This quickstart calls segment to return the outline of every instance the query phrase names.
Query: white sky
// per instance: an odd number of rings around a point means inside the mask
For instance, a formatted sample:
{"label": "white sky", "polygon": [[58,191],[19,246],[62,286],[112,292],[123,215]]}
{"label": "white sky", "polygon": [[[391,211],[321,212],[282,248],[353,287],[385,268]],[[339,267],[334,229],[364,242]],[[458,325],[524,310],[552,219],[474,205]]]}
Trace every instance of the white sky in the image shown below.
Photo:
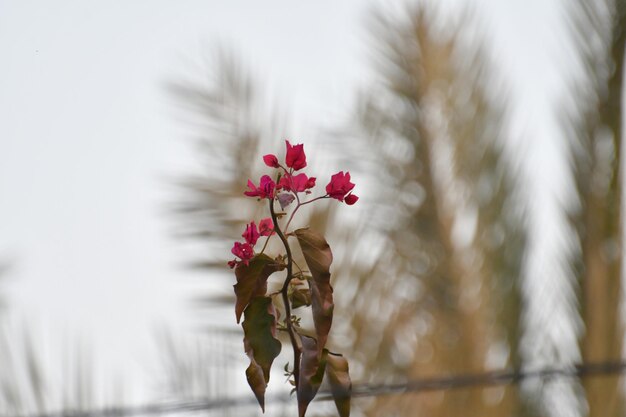
{"label": "white sky", "polygon": [[[190,172],[191,148],[185,128],[173,118],[173,102],[163,89],[163,82],[198,71],[218,40],[242,55],[297,116],[301,126],[331,123],[337,115],[346,114],[355,89],[369,77],[364,19],[372,1],[353,0],[279,1],[68,1],[0,0],[0,255],[12,262],[8,292],[12,313],[17,323],[27,323],[32,334],[47,345],[48,360],[54,362],[66,340],[83,341],[96,358],[98,373],[105,386],[119,375],[144,388],[158,366],[154,345],[154,325],[163,322],[178,326],[191,322],[186,300],[194,277],[179,266],[187,259],[179,241],[169,237],[176,221],[164,211],[175,195],[165,179]],[[558,159],[559,145],[549,137],[555,123],[550,111],[563,83],[559,80],[558,61],[568,58],[562,48],[563,27],[557,0],[477,0],[468,2],[477,5],[499,64],[517,99],[511,137],[529,151],[537,182]],[[563,185],[564,178],[549,178],[537,191],[540,213],[554,209],[549,194]],[[136,388],[136,401],[150,397],[150,390]],[[460,0],[444,2],[454,7],[466,3]]]}

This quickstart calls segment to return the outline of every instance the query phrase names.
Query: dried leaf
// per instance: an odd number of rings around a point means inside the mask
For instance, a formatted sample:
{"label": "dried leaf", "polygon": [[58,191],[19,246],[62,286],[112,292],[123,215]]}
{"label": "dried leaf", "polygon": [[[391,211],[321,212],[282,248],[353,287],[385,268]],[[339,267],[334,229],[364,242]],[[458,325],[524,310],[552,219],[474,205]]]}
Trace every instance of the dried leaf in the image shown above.
{"label": "dried leaf", "polygon": [[304,417],[307,408],[309,404],[314,398],[318,391],[324,377],[325,360],[321,360],[318,351],[317,342],[313,338],[305,336],[301,336],[302,344],[302,353],[298,389],[297,393],[299,417]]}
{"label": "dried leaf", "polygon": [[290,299],[293,309],[295,309],[304,306],[311,306],[311,294],[309,289],[305,288],[299,288],[290,293]]}
{"label": "dried leaf", "polygon": [[244,311],[244,320],[242,324],[244,331],[244,348],[251,361],[250,365],[246,372],[249,384],[261,406],[264,410],[264,396],[266,387],[270,377],[270,372],[271,366],[274,360],[279,354],[281,350],[281,343],[276,337],[276,318],[275,309],[269,297],[254,297]]}
{"label": "dried leaf", "polygon": [[264,404],[265,406],[264,397],[266,390],[267,384],[265,380],[263,370],[256,362],[252,356],[251,358],[251,362],[249,366],[246,370],[246,374],[247,380],[264,413],[265,409]]}
{"label": "dried leaf", "polygon": [[282,193],[278,195],[278,199],[281,209],[283,210],[291,204],[295,199],[294,195],[290,193]]}
{"label": "dried leaf", "polygon": [[334,303],[333,302],[333,290],[330,284],[330,268],[333,258],[331,250],[328,244],[322,235],[307,228],[299,229],[294,232],[297,238],[312,276],[310,281],[311,301],[314,323],[317,335],[318,355],[319,356],[326,343],[332,323]]}
{"label": "dried leaf", "polygon": [[237,323],[239,323],[243,311],[253,298],[257,296],[264,296],[267,290],[267,279],[273,273],[284,269],[284,266],[268,256],[264,254],[259,254],[249,261],[249,265],[240,264],[234,271],[238,282],[233,286],[236,296],[236,304],[235,308]]}
{"label": "dried leaf", "polygon": [[340,417],[349,417],[350,413],[350,401],[352,386],[351,380],[349,374],[349,368],[347,360],[341,355],[332,353],[324,350],[324,356],[326,360],[325,372],[331,388],[331,392],[337,408]]}

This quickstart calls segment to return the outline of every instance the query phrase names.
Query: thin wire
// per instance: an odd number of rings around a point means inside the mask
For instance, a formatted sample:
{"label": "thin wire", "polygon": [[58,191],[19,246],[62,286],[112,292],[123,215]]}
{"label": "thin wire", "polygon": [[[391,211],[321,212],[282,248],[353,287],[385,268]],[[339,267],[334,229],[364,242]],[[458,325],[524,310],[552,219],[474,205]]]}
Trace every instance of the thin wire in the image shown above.
{"label": "thin wire", "polygon": [[[621,374],[626,372],[626,362],[598,362],[560,367],[548,367],[532,370],[503,370],[478,373],[453,375],[438,377],[413,379],[402,383],[392,384],[361,384],[353,386],[351,398],[376,396],[414,392],[422,392],[514,384],[518,384],[527,379],[576,378],[599,377]],[[133,407],[105,408],[97,410],[83,411],[72,411],[68,410],[51,413],[32,415],[27,417],[113,417],[169,414],[177,412],[190,412],[220,409],[230,407],[255,406],[257,403],[252,394],[244,397],[237,397],[209,400],[203,400],[154,404]],[[285,395],[269,397],[265,403],[283,403],[291,401],[291,397]],[[333,399],[330,392],[320,392],[314,401],[329,401]]]}

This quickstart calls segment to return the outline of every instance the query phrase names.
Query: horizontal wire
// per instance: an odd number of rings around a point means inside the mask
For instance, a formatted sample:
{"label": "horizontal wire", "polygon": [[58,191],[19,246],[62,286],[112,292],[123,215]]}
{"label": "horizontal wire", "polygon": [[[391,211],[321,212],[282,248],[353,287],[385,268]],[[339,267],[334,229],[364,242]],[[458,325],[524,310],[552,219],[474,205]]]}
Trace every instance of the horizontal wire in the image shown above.
{"label": "horizontal wire", "polygon": [[[400,383],[390,384],[358,384],[353,386],[352,398],[457,389],[503,385],[516,384],[528,379],[575,378],[600,377],[621,374],[626,371],[626,362],[597,362],[559,367],[547,367],[531,370],[503,370],[425,378],[419,378]],[[246,396],[207,400],[188,401],[153,404],[130,407],[112,407],[86,411],[78,411],[68,410],[50,413],[31,415],[19,415],[19,417],[112,417],[169,414],[177,412],[189,412],[257,405],[253,394]],[[286,395],[267,397],[266,403],[284,403],[290,401],[292,397]],[[321,391],[314,401],[329,401],[333,399],[331,393],[327,391]]]}

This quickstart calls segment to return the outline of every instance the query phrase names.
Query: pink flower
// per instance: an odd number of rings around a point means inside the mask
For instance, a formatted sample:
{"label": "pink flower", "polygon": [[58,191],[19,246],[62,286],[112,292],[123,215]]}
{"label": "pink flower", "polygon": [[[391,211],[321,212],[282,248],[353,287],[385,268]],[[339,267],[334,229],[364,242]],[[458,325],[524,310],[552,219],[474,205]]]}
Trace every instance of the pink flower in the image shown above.
{"label": "pink flower", "polygon": [[247,187],[248,185],[249,190],[244,192],[244,195],[251,197],[261,197],[262,192],[262,188],[257,188],[251,180],[248,180]]}
{"label": "pink flower", "polygon": [[289,174],[285,174],[285,175],[281,177],[277,185],[278,188],[283,189],[289,191],[291,191],[291,186],[292,182],[291,177]]}
{"label": "pink flower", "polygon": [[274,226],[273,222],[271,218],[265,218],[260,221],[259,226],[259,232],[261,236],[269,236],[274,233]]}
{"label": "pink flower", "polygon": [[267,175],[263,175],[260,180],[260,184],[257,188],[252,181],[248,179],[248,185],[249,191],[244,192],[245,195],[250,197],[269,198],[273,198],[276,185],[274,181]]}
{"label": "pink flower", "polygon": [[351,193],[345,196],[345,203],[348,205],[352,205],[356,203],[358,201],[359,197]]}
{"label": "pink flower", "polygon": [[302,173],[294,176],[289,174],[285,174],[280,180],[278,186],[288,191],[298,192],[302,192],[315,186],[316,178],[314,177],[308,178],[306,174]]}
{"label": "pink flower", "polygon": [[268,154],[263,156],[264,163],[268,166],[274,168],[279,168],[279,164],[278,160],[276,156],[272,154]]}
{"label": "pink flower", "polygon": [[251,223],[247,225],[245,230],[242,236],[246,241],[246,242],[252,246],[254,246],[260,236],[259,231],[258,233],[257,227],[254,221],[251,222]]}
{"label": "pink flower", "polygon": [[[250,259],[253,259],[254,253],[252,246],[248,243],[235,242],[233,247],[231,251],[234,255],[240,258],[242,260],[239,262],[235,261],[235,264],[243,263],[246,265],[248,265]],[[231,265],[230,261],[228,265]]]}
{"label": "pink flower", "polygon": [[[350,176],[349,172],[344,173],[341,171],[332,176],[330,181],[326,187],[326,191],[329,196],[343,202],[347,194],[354,188],[355,184],[350,182]],[[349,198],[348,204],[354,204],[359,197],[354,196]]]}
{"label": "pink flower", "polygon": [[307,166],[306,160],[306,156],[304,152],[302,144],[292,146],[286,139],[287,152],[286,153],[286,165],[291,168],[297,171]]}

